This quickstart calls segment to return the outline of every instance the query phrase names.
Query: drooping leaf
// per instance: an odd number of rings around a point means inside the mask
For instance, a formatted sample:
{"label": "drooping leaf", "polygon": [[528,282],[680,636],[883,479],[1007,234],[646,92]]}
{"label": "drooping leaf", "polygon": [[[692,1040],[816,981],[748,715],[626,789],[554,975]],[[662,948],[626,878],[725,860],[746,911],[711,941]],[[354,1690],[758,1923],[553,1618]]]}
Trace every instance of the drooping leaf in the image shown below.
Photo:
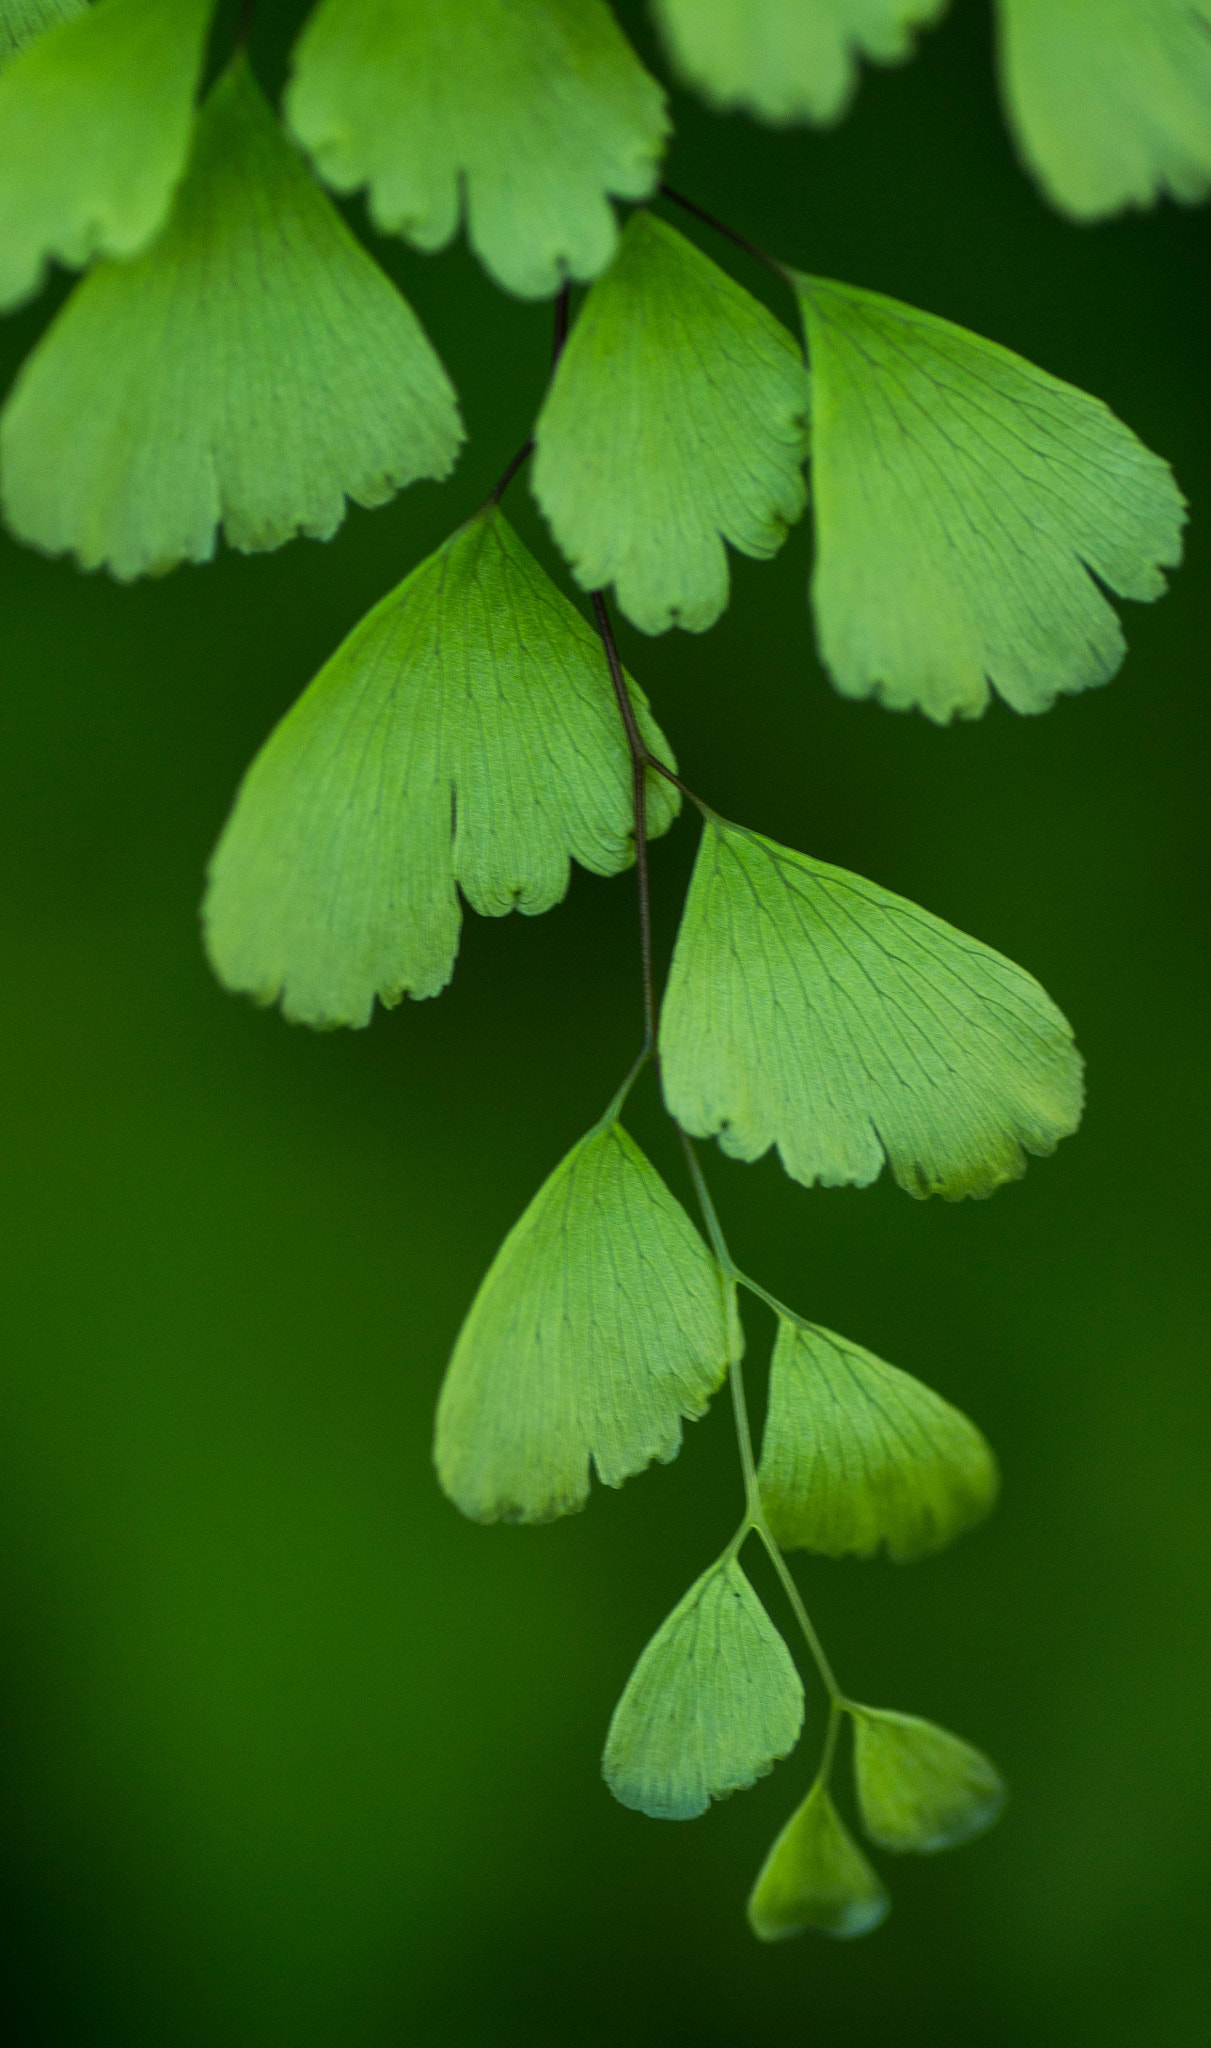
{"label": "drooping leaf", "polygon": [[86,0],[0,0],[0,67],[6,64],[17,51],[49,29],[83,12]]}
{"label": "drooping leaf", "polygon": [[966,1417],[919,1381],[826,1329],[782,1320],[775,1345],[760,1471],[762,1497],[773,1533],[783,1549],[807,1548],[829,1556],[870,1555],[884,1543],[891,1558],[904,1561],[935,1551],[988,1512],[997,1491],[996,1463],[983,1436]]}
{"label": "drooping leaf", "polygon": [[[212,863],[204,913],[209,954],[221,981],[265,1004],[280,999],[287,1018],[319,1026],[368,1024],[376,995],[386,1004],[439,994],[453,971],[461,921],[456,884],[481,915],[546,911],[567,893],[570,858],[595,873],[615,874],[633,860],[631,766],[599,641],[494,508],[471,520],[363,619],[271,736],[249,771]],[[675,790],[650,777],[650,830],[665,831],[678,811]],[[634,683],[631,693],[646,741],[667,762],[672,755]]]}
{"label": "drooping leaf", "polygon": [[779,1834],[759,1874],[748,1903],[748,1920],[758,1938],[769,1943],[814,1930],[839,1938],[854,1938],[871,1931],[885,1919],[890,1903],[880,1879],[843,1825],[825,1786],[818,1782]]}
{"label": "drooping leaf", "polygon": [[903,59],[913,52],[913,31],[937,19],[948,0],[653,0],[653,10],[678,71],[718,108],[741,108],[773,123],[836,121],[845,111],[857,87],[860,60],[865,57],[886,63]]}
{"label": "drooping leaf", "polygon": [[52,33],[37,37],[0,78],[0,307],[11,307],[41,286],[50,259],[80,268],[99,254],[127,258],[148,246],[163,225],[187,163],[197,90],[214,0],[101,0],[84,10],[62,5],[22,8],[15,25],[61,22]]}
{"label": "drooping leaf", "polygon": [[695,632],[709,628],[728,602],[726,542],[756,558],[772,556],[803,509],[807,389],[805,368],[792,338],[767,310],[676,231],[643,210],[631,216],[615,264],[591,289],[563,354],[537,424],[533,491],[580,585],[589,591],[613,583],[621,609],[646,633],[660,633],[674,623]]}
{"label": "drooping leaf", "polygon": [[855,1770],[863,1826],[874,1841],[891,1850],[930,1852],[961,1844],[990,1826],[999,1816],[1005,1801],[1005,1783],[984,1754],[942,1728],[914,1716],[855,1706]]}
{"label": "drooping leaf", "polygon": [[1008,116],[1025,162],[1055,205],[1078,220],[1093,220],[1132,207],[1147,207],[1164,194],[1187,202],[1202,200],[1211,188],[1211,0],[1051,0],[999,0],[1001,67]]}
{"label": "drooping leaf", "polygon": [[619,1802],[657,1818],[690,1819],[705,1811],[711,1801],[752,1785],[795,1747],[803,1719],[803,1689],[789,1652],[735,1558],[728,1555],[699,1578],[646,1646],[614,1711],[605,1748],[602,1773]]}
{"label": "drooping leaf", "polygon": [[1047,709],[1058,695],[1105,682],[1126,653],[1121,626],[1099,583],[1123,597],[1152,601],[1166,588],[1162,570],[1180,561],[1184,503],[1169,469],[1099,402],[964,329],[879,295],[815,278],[797,277],[813,376],[812,472],[817,548],[813,595],[821,655],[842,695],[878,697],[893,710],[918,706],[937,722],[981,714],[993,686],[1015,710],[1030,713]]}
{"label": "drooping leaf", "polygon": [[728,1325],[721,1274],[689,1220],[646,1157],[616,1120],[589,1134],[561,1161],[506,1239],[469,1311],[452,1356],[438,1405],[434,1456],[443,1488],[463,1513],[479,1521],[543,1522],[584,1507],[590,1489],[590,1459],[601,1482],[615,1488],[654,1460],[669,1463],[681,1446],[681,1421],[702,1415],[728,1367]]}
{"label": "drooping leaf", "polygon": [[197,127],[194,155],[168,227],[147,253],[131,262],[101,264],[80,285],[25,365],[0,423],[4,510],[16,534],[52,553],[72,552],[86,569],[105,564],[122,580],[211,557],[220,521],[230,545],[245,551],[275,548],[297,534],[329,538],[345,516],[348,500],[375,506],[418,477],[443,477],[451,468],[462,436],[454,391],[411,310],[308,175],[262,98],[243,59],[238,57],[209,99]]}
{"label": "drooping leaf", "polygon": [[717,1136],[726,1154],[753,1161],[776,1143],[787,1172],[806,1185],[870,1184],[887,1159],[900,1185],[913,1195],[982,1196],[1024,1171],[1027,1153],[1045,1154],[1076,1128],[1082,1107],[1081,1065],[1066,1021],[1031,975],[903,898],[708,814],[673,959],[662,1019],[662,1069],[668,1109],[693,1136]]}
{"label": "drooping leaf", "polygon": [[569,278],[586,281],[607,266],[617,243],[617,228],[609,198],[640,199],[652,192],[668,127],[662,91],[636,59],[603,0],[476,0],[324,0],[300,39],[287,103],[290,122],[327,181],[344,193],[367,185],[372,215],[381,229],[402,234],[423,250],[439,250],[456,234],[464,207],[470,243],[496,281],[523,297],[547,296]]}

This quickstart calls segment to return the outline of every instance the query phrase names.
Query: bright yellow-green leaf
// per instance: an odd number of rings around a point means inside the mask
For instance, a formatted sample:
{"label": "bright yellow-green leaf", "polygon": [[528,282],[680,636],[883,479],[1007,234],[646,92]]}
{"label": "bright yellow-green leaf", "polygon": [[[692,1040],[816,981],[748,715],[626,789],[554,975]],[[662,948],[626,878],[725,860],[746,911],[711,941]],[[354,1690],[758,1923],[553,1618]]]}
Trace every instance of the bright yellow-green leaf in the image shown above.
{"label": "bright yellow-green leaf", "polygon": [[669,1463],[681,1447],[681,1420],[702,1415],[728,1367],[728,1325],[721,1273],[679,1204],[619,1122],[611,1122],[583,1139],[556,1168],[504,1242],[470,1310],[453,1352],[436,1414],[435,1462],[444,1490],[465,1514],[479,1521],[544,1522],[583,1507],[590,1491],[590,1460],[601,1482],[615,1488],[655,1460]]}
{"label": "bright yellow-green leaf", "polygon": [[871,1931],[885,1919],[890,1903],[879,1878],[842,1823],[824,1784],[817,1783],[777,1838],[761,1870],[748,1903],[748,1919],[756,1936],[771,1943],[812,1929],[838,1938],[853,1938]]}
{"label": "bright yellow-green leaf", "polygon": [[1040,712],[1057,697],[1110,679],[1126,648],[1118,619],[1099,586],[1143,602],[1163,593],[1163,569],[1180,561],[1184,504],[1168,467],[1097,401],[968,331],[879,295],[819,279],[797,277],[813,377],[812,475],[817,547],[813,594],[821,655],[842,695],[879,698],[894,710],[917,705],[936,721],[980,715],[993,687],[1019,712]]}
{"label": "bright yellow-green leaf", "polygon": [[600,0],[323,0],[301,38],[287,104],[291,123],[327,181],[345,193],[366,185],[376,225],[430,251],[449,243],[465,210],[469,241],[498,283],[525,297],[549,295],[569,277],[587,281],[607,265],[616,247],[617,230],[609,195],[638,200],[653,191],[668,125],[662,90],[639,63],[604,1]]}
{"label": "bright yellow-green leaf", "polygon": [[653,10],[678,71],[717,108],[742,108],[772,123],[833,121],[844,113],[857,85],[861,57],[892,63],[912,54],[914,30],[937,19],[948,0],[653,0]]}
{"label": "bright yellow-green leaf", "polygon": [[902,1561],[935,1551],[988,1512],[997,1491],[996,1463],[983,1436],[967,1418],[919,1381],[826,1329],[782,1320],[775,1345],[760,1471],[762,1496],[773,1533],[783,1549],[807,1548],[836,1558],[849,1553],[867,1557],[885,1543],[890,1557]]}
{"label": "bright yellow-green leaf", "polygon": [[1067,1022],[1032,977],[1002,956],[875,884],[708,815],[672,964],[662,1022],[662,1072],[669,1111],[695,1136],[718,1136],[725,1153],[752,1161],[776,1143],[787,1172],[806,1185],[869,1184],[887,1159],[900,1186],[915,1195],[986,1195],[1024,1170],[1027,1153],[1045,1154],[1077,1127],[1082,1103],[1081,1066]]}
{"label": "bright yellow-green leaf", "polygon": [[7,63],[15,53],[49,29],[83,12],[86,0],[0,0],[0,67]]}
{"label": "bright yellow-green leaf", "polygon": [[18,537],[124,579],[212,556],[220,523],[230,544],[245,551],[275,548],[299,533],[327,539],[344,518],[348,500],[375,506],[418,477],[442,477],[452,466],[461,437],[455,393],[413,313],[306,172],[256,87],[244,59],[237,59],[210,97],[198,124],[193,159],[168,227],[142,258],[98,266],[78,288],[25,365],[0,423],[4,510]]}
{"label": "bright yellow-green leaf", "polygon": [[1055,204],[1078,220],[1092,220],[1134,206],[1147,207],[1164,194],[1186,202],[1203,199],[1211,187],[1211,0],[999,0],[1002,75],[1009,119],[1025,161]]}
{"label": "bright yellow-green leaf", "polygon": [[[632,771],[600,642],[494,509],[463,527],[361,622],[277,728],[248,772],[212,864],[205,914],[209,954],[221,981],[266,1003],[280,999],[287,1018],[319,1026],[367,1024],[375,1001],[437,995],[452,974],[461,923],[456,884],[482,915],[546,911],[567,893],[570,858],[597,874],[615,874],[633,860]],[[649,791],[650,829],[662,833],[677,813],[677,792],[653,775]],[[648,744],[667,761],[671,752],[634,683],[632,698]]]}
{"label": "bright yellow-green leaf", "polygon": [[163,225],[186,165],[194,116],[194,104],[214,0],[101,0],[83,11],[63,6],[21,9],[16,22],[69,20],[33,41],[0,77],[0,307],[11,307],[40,286],[50,258],[79,268],[99,254],[126,258],[145,248]]}
{"label": "bright yellow-green leaf", "polygon": [[803,1719],[803,1691],[793,1660],[735,1558],[728,1556],[698,1579],[645,1648],[614,1711],[605,1748],[602,1773],[618,1801],[657,1818],[690,1819],[705,1811],[711,1801],[752,1785],[795,1747]]}
{"label": "bright yellow-green leaf", "polygon": [[998,1818],[1005,1801],[1005,1783],[991,1762],[971,1745],[930,1722],[893,1711],[854,1707],[856,1780],[863,1826],[871,1838],[885,1848],[898,1851],[932,1852],[960,1844],[986,1829]]}
{"label": "bright yellow-green leaf", "polygon": [[674,624],[699,632],[710,626],[727,604],[729,581],[725,541],[752,557],[774,554],[806,502],[802,470],[808,400],[805,368],[793,339],[768,311],[676,231],[642,210],[630,218],[615,264],[591,289],[564,352],[538,422],[533,490],[580,585],[588,591],[613,583],[621,609],[645,632],[658,634]]}

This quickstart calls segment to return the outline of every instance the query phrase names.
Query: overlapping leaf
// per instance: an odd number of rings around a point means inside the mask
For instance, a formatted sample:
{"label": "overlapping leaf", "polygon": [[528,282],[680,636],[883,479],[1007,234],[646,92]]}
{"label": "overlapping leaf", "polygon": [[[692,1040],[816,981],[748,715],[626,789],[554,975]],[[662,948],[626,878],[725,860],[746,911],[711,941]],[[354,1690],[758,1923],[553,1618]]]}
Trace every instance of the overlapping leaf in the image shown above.
{"label": "overlapping leaf", "polygon": [[753,1784],[794,1748],[803,1719],[803,1691],[793,1660],[735,1558],[728,1556],[698,1579],[643,1651],[614,1713],[605,1746],[602,1772],[619,1802],[658,1818],[689,1819],[705,1811],[711,1801]]}
{"label": "overlapping leaf", "polygon": [[83,12],[87,0],[0,0],[0,67],[6,64],[17,51],[49,29]]}
{"label": "overlapping leaf", "polygon": [[898,1851],[930,1852],[961,1844],[994,1823],[1004,1804],[1005,1788],[999,1772],[979,1750],[932,1723],[902,1713],[858,1707],[852,1709],[855,1727],[855,1766],[860,1809],[866,1833],[883,1847]]}
{"label": "overlapping leaf", "polygon": [[890,1903],[879,1878],[842,1823],[824,1784],[817,1783],[777,1838],[761,1870],[748,1903],[748,1920],[758,1938],[771,1943],[812,1929],[839,1938],[853,1938],[873,1930],[886,1916]]}
{"label": "overlapping leaf", "polygon": [[898,1182],[912,1194],[984,1195],[1022,1172],[1028,1153],[1046,1153],[1077,1127],[1081,1108],[1081,1066],[1067,1022],[1032,977],[1000,955],[877,885],[708,815],[673,960],[662,1022],[662,1068],[669,1111],[695,1136],[715,1136],[733,1157],[756,1160],[775,1142],[789,1174],[808,1185],[869,1184],[887,1159]]}
{"label": "overlapping leaf", "polygon": [[911,1559],[936,1550],[988,1512],[997,1488],[996,1464],[984,1437],[966,1417],[919,1381],[828,1330],[782,1320],[775,1345],[760,1471],[762,1496],[773,1533],[783,1549],[807,1548],[831,1556],[870,1555],[884,1544],[893,1560]]}
{"label": "overlapping leaf", "polygon": [[[17,8],[10,30],[0,29],[0,57],[9,38],[37,37],[0,78],[0,307],[11,307],[40,286],[50,258],[78,268],[100,254],[126,258],[145,248],[165,222],[188,157],[195,100],[214,0],[101,0],[87,9],[43,2]],[[54,33],[38,37],[37,30],[58,23]]]}
{"label": "overlapping leaf", "polygon": [[1051,0],[999,0],[1002,75],[1009,119],[1026,162],[1056,205],[1078,220],[1095,219],[1169,195],[1184,201],[1201,200],[1211,188],[1211,0],[1082,0],[1078,6]]}
{"label": "overlapping leaf", "polygon": [[1121,626],[1098,584],[1130,599],[1154,600],[1165,588],[1162,570],[1180,561],[1184,506],[1170,470],[1102,405],[1002,348],[943,320],[854,287],[797,276],[813,378],[812,470],[817,546],[813,593],[821,654],[840,692],[850,697],[878,696],[893,709],[917,705],[938,722],[983,711],[992,685],[1018,712],[1042,712],[1061,693],[1079,691],[1113,676],[1125,653]]}
{"label": "overlapping leaf", "polygon": [[465,1514],[480,1521],[542,1522],[582,1508],[589,1494],[590,1460],[601,1482],[616,1487],[654,1461],[669,1462],[680,1448],[682,1419],[701,1416],[727,1368],[728,1332],[722,1277],[698,1234],[651,1164],[618,1122],[612,1122],[582,1140],[551,1175],[505,1241],[477,1295],[455,1346],[437,1410],[435,1460],[443,1488]]}
{"label": "overlapping leaf", "polygon": [[[596,873],[615,874],[633,859],[631,769],[600,644],[494,509],[463,527],[363,620],[272,735],[249,771],[214,859],[205,911],[209,953],[221,980],[312,1025],[366,1024],[377,995],[384,1003],[439,994],[452,974],[461,923],[456,886],[485,915],[546,911],[567,892],[570,858]],[[666,781],[650,778],[650,830],[662,833],[676,815],[677,797]],[[631,693],[648,744],[667,761],[671,752],[634,684]]]}
{"label": "overlapping leaf", "polygon": [[742,108],[774,123],[835,120],[845,111],[856,87],[861,57],[892,63],[912,53],[914,31],[938,18],[948,0],[653,0],[653,9],[679,72],[713,104],[722,108]]}
{"label": "overlapping leaf", "polygon": [[306,172],[262,98],[243,59],[238,57],[209,99],[197,127],[194,155],[169,226],[146,254],[129,263],[100,264],[77,289],[23,369],[0,424],[4,508],[17,535],[53,553],[72,551],[87,569],[105,564],[121,579],[211,557],[220,521],[231,545],[244,550],[272,549],[298,533],[326,539],[344,519],[348,499],[375,506],[415,478],[445,476],[462,439],[455,395],[415,316]]}
{"label": "overlapping leaf", "polygon": [[579,583],[588,591],[613,583],[621,609],[645,632],[659,633],[675,623],[695,632],[709,627],[728,603],[727,542],[753,557],[772,556],[802,510],[807,390],[805,368],[791,337],[771,314],[683,237],[645,211],[629,221],[616,262],[591,290],[564,351],[538,423],[532,488]]}
{"label": "overlapping leaf", "polygon": [[652,192],[668,126],[663,94],[635,57],[603,0],[458,0],[324,0],[300,40],[287,104],[292,125],[327,181],[345,193],[366,185],[375,222],[426,250],[442,248],[455,235],[465,206],[469,242],[498,282],[524,297],[549,295],[569,277],[585,281],[606,267],[616,247],[617,230],[609,195],[636,200]]}

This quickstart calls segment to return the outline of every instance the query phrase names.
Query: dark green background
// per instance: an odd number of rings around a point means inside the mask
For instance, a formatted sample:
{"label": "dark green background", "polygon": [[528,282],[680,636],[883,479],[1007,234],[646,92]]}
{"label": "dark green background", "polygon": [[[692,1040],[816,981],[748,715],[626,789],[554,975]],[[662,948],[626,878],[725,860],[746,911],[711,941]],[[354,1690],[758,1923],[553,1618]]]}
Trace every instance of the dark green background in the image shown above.
{"label": "dark green background", "polygon": [[[1176,467],[1195,509],[1188,565],[1160,607],[1129,610],[1130,660],[1113,686],[1029,722],[1002,710],[950,732],[835,698],[814,661],[805,609],[806,527],[771,565],[736,563],[733,608],[711,636],[626,644],[692,783],[729,815],[906,893],[1032,968],[1073,1019],[1091,1070],[1084,1133],[988,1205],[919,1207],[885,1184],[863,1194],[802,1191],[774,1166],[708,1165],[738,1256],[783,1297],[925,1377],[981,1421],[1003,1457],[1005,1498],[993,1522],[941,1560],[911,1569],[806,1564],[800,1577],[844,1681],[860,1698],[931,1714],[990,1749],[1014,1786],[1002,1827],[955,1856],[893,1865],[894,1915],[869,1942],[757,1947],[740,1909],[763,1850],[803,1788],[822,1720],[814,1694],[803,1754],[691,1826],[658,1825],[614,1806],[597,1775],[610,1706],[647,1634],[732,1529],[740,1498],[726,1408],[692,1431],[681,1461],[538,1533],[472,1529],[440,1497],[429,1469],[429,1422],[448,1344],[492,1250],[544,1173],[602,1108],[637,1043],[633,888],[576,876],[567,905],[542,920],[468,921],[456,984],[440,1001],[378,1017],[369,1032],[316,1038],[220,994],[195,941],[201,871],[240,772],[262,737],[361,612],[474,507],[526,429],[543,382],[550,311],[504,301],[460,250],[429,261],[382,246],[458,381],[473,439],[453,483],[350,518],[339,539],[127,589],[3,547],[3,1381],[0,1466],[7,1993],[22,2042],[556,2048],[645,2042],[715,2048],[805,2039],[827,2048],[1076,2048],[1205,2038],[1209,1795],[1208,965],[1205,839],[1211,434],[1207,211],[1173,211],[1079,232],[1048,212],[1014,165],[995,104],[985,9],[965,0],[910,68],[869,78],[848,124],[826,136],[770,133],[680,100],[670,177],[788,259],[951,315],[1102,396]],[[687,820],[655,852],[657,936],[667,954],[695,839]],[[270,3],[258,53],[271,82],[296,8]],[[643,1096],[634,1125],[681,1187],[657,1113]],[[46,311],[11,321],[3,344],[15,366]],[[510,504],[527,538],[543,543],[520,484]]]}

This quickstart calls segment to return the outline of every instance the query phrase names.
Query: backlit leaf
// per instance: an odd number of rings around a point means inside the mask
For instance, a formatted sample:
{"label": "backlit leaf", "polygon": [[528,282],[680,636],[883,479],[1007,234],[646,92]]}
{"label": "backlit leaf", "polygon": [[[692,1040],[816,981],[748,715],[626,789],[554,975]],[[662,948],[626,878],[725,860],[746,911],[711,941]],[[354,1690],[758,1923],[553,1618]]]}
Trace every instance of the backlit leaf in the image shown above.
{"label": "backlit leaf", "polygon": [[914,30],[938,18],[948,0],[653,0],[653,9],[677,69],[710,102],[719,108],[741,108],[774,123],[834,121],[844,113],[857,85],[861,57],[892,63],[911,54]]}
{"label": "backlit leaf", "polygon": [[292,125],[327,181],[345,193],[367,185],[375,224],[432,251],[450,242],[465,210],[469,241],[498,283],[525,297],[549,295],[569,277],[587,281],[607,265],[616,247],[617,229],[609,196],[638,200],[653,191],[668,124],[662,91],[640,64],[602,0],[372,0],[323,0],[300,40],[287,106]]}
{"label": "backlit leaf", "polygon": [[0,77],[0,307],[10,307],[40,287],[50,258],[78,268],[99,254],[126,258],[145,248],[163,225],[186,165],[194,117],[194,105],[214,0],[99,0],[88,9],[44,5],[17,10],[15,25],[63,22],[53,33],[38,37]]}
{"label": "backlit leaf", "polygon": [[827,1330],[783,1320],[775,1343],[760,1472],[762,1496],[773,1533],[783,1549],[807,1548],[831,1556],[870,1555],[885,1543],[892,1559],[910,1559],[936,1550],[989,1511],[998,1486],[995,1462],[983,1436],[967,1418],[922,1383]]}
{"label": "backlit leaf", "polygon": [[907,1714],[854,1707],[855,1763],[859,1802],[864,1828],[873,1840],[890,1850],[930,1852],[961,1844],[990,1826],[1001,1813],[1005,1797],[1004,1781],[989,1760],[974,1747],[933,1724]]}
{"label": "backlit leaf", "polygon": [[662,1069],[668,1109],[693,1136],[717,1136],[728,1155],[753,1161],[776,1143],[786,1170],[805,1185],[869,1184],[887,1159],[898,1182],[913,1195],[986,1195],[1024,1170],[1027,1153],[1045,1154],[1077,1127],[1081,1108],[1081,1064],[1065,1019],[1031,976],[998,954],[875,884],[708,815],[672,963],[662,1023]]}
{"label": "backlit leaf", "polygon": [[842,1823],[824,1784],[817,1783],[777,1838],[761,1870],[748,1903],[748,1921],[761,1941],[774,1942],[812,1929],[839,1938],[853,1938],[871,1931],[886,1917],[890,1903],[881,1881]]}
{"label": "backlit leaf", "polygon": [[0,68],[18,51],[52,27],[72,18],[84,11],[85,0],[0,0]]}
{"label": "backlit leaf", "polygon": [[[213,860],[205,913],[209,954],[221,981],[266,1003],[279,1000],[288,1019],[324,1026],[368,1023],[376,995],[386,1004],[439,994],[453,971],[461,921],[456,885],[482,915],[546,911],[566,894],[571,858],[597,874],[615,874],[633,859],[631,766],[599,640],[519,541],[499,510],[472,519],[362,620],[275,731],[249,770]],[[677,813],[676,791],[652,775],[648,799],[651,831],[662,833]],[[648,744],[667,761],[671,752],[634,684],[631,693]]]}
{"label": "backlit leaf", "polygon": [[795,1747],[803,1719],[803,1691],[793,1660],[735,1558],[727,1556],[698,1579],[645,1648],[614,1711],[605,1748],[602,1773],[619,1802],[658,1818],[689,1819],[705,1811],[711,1801],[752,1785]]}
{"label": "backlit leaf", "polygon": [[477,1295],[457,1340],[438,1405],[434,1456],[443,1488],[463,1513],[479,1521],[543,1522],[583,1507],[590,1491],[590,1459],[602,1483],[616,1487],[654,1461],[669,1462],[681,1447],[681,1419],[701,1416],[727,1368],[729,1334],[721,1273],[681,1207],[620,1123],[613,1122],[582,1139],[551,1175],[505,1241]]}
{"label": "backlit leaf", "polygon": [[695,632],[709,628],[727,604],[729,580],[725,542],[758,559],[774,554],[803,507],[807,376],[794,340],[764,307],[678,233],[644,210],[631,216],[615,264],[591,289],[564,351],[537,425],[533,490],[580,585],[589,591],[613,583],[621,609],[645,632],[660,633],[674,623]]}
{"label": "backlit leaf", "polygon": [[5,512],[17,535],[53,553],[73,552],[87,569],[105,564],[122,580],[212,556],[220,521],[230,544],[245,551],[275,548],[297,534],[329,538],[344,518],[348,499],[375,506],[416,478],[446,475],[462,438],[454,391],[412,312],[309,176],[261,96],[243,59],[237,59],[211,96],[198,124],[194,154],[169,225],[147,254],[128,263],[101,264],[80,285],[24,367],[0,424]]}
{"label": "backlit leaf", "polygon": [[917,705],[938,722],[981,714],[993,686],[1020,713],[1045,711],[1058,695],[1108,681],[1124,657],[1123,630],[1099,583],[1123,597],[1151,601],[1164,591],[1163,569],[1180,561],[1184,507],[1171,473],[1103,404],[964,329],[876,294],[818,279],[798,278],[813,378],[812,474],[817,546],[813,593],[821,655],[842,695],[878,697],[893,710]]}
{"label": "backlit leaf", "polygon": [[1026,163],[1057,207],[1079,220],[1092,220],[1133,206],[1146,207],[1165,194],[1184,201],[1201,200],[1211,188],[1211,0],[1016,0],[1000,0],[1000,44],[1007,112]]}

